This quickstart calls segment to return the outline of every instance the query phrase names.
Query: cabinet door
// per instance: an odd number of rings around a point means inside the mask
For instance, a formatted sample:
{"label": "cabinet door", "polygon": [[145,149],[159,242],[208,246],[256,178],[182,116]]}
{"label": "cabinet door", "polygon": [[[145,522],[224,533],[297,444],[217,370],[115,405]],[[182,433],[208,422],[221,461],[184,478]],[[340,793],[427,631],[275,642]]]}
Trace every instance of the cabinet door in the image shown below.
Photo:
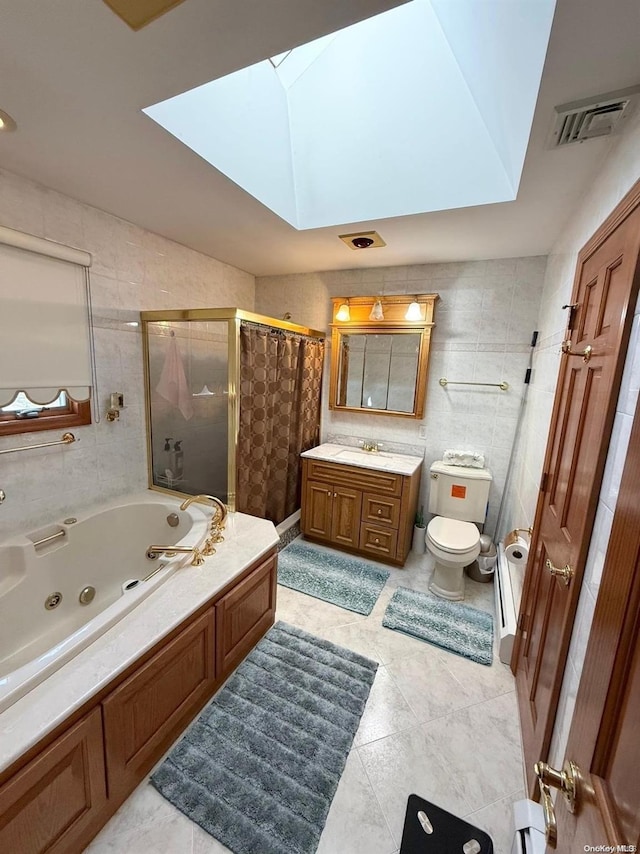
{"label": "cabinet door", "polygon": [[333,490],[332,485],[308,480],[305,486],[302,507],[302,532],[317,539],[326,540],[331,540],[331,521],[333,502]]}
{"label": "cabinet door", "polygon": [[218,672],[223,678],[243,659],[272,624],[275,619],[277,572],[277,556],[271,555],[215,605],[216,615],[217,636],[216,643]]}
{"label": "cabinet door", "polygon": [[360,491],[339,486],[335,486],[333,492],[333,503],[331,533],[331,542],[352,548],[357,548],[359,543],[362,502],[362,495]]}
{"label": "cabinet door", "polygon": [[212,694],[215,682],[214,639],[214,609],[211,608],[188,626],[110,694],[103,703],[107,768],[110,797],[123,798],[133,789]]}
{"label": "cabinet door", "polygon": [[0,851],[18,854],[71,854],[85,848],[79,840],[87,841],[87,831],[106,801],[105,772],[103,754],[102,723],[100,709],[94,709],[49,746],[38,756],[0,788]]}
{"label": "cabinet door", "polygon": [[359,548],[364,552],[375,554],[381,557],[395,559],[397,547],[397,531],[379,526],[374,526],[368,523],[363,522],[361,527]]}

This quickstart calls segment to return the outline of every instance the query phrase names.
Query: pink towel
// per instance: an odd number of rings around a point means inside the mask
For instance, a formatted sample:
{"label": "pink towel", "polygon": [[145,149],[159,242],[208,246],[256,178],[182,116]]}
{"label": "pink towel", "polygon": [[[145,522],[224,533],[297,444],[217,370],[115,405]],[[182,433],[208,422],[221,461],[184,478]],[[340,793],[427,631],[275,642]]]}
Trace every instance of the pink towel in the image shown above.
{"label": "pink towel", "polygon": [[175,337],[171,336],[159,382],[156,387],[156,391],[166,400],[178,408],[185,419],[189,420],[193,415],[193,407],[191,391],[187,382],[183,364]]}

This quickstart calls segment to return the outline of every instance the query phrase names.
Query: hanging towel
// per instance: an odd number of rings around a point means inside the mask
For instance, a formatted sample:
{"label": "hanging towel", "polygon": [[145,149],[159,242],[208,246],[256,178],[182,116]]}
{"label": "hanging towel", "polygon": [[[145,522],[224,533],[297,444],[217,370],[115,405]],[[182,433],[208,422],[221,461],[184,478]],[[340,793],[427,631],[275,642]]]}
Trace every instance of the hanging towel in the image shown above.
{"label": "hanging towel", "polygon": [[174,335],[170,340],[159,382],[156,387],[156,391],[166,400],[178,408],[185,419],[189,420],[193,415],[192,395],[187,381],[181,356]]}

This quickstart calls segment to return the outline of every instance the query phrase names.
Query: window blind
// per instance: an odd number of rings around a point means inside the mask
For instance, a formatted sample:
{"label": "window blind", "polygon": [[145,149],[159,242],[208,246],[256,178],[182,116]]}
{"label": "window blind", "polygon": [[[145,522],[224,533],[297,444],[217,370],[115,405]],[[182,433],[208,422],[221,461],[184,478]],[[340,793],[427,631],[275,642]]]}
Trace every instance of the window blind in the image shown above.
{"label": "window blind", "polygon": [[63,390],[77,402],[91,397],[92,371],[88,305],[85,267],[89,266],[91,258],[87,253],[7,229],[0,230],[0,406],[8,405],[21,390],[33,401],[40,404],[51,403]]}

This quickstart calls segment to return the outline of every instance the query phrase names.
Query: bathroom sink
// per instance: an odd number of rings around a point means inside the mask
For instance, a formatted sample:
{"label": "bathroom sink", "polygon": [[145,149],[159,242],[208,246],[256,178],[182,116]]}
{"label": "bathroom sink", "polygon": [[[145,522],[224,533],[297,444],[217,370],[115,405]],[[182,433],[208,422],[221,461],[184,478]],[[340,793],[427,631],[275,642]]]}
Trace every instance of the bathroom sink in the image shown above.
{"label": "bathroom sink", "polygon": [[382,452],[371,452],[355,449],[345,449],[347,450],[342,450],[335,454],[334,458],[338,459],[351,461],[361,463],[368,459],[369,460],[373,460],[381,458],[389,458],[390,455]]}

